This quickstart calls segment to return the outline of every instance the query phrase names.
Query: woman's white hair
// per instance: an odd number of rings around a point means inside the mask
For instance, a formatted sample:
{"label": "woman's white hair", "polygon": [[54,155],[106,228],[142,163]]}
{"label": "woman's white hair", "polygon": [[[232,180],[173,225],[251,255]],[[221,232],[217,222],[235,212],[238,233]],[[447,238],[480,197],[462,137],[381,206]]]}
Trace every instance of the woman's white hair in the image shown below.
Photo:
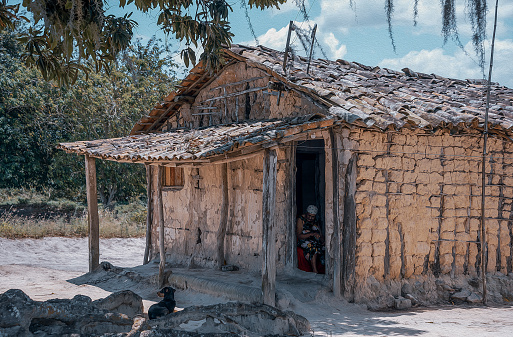
{"label": "woman's white hair", "polygon": [[306,210],[308,214],[316,215],[318,212],[318,208],[314,205],[309,205]]}

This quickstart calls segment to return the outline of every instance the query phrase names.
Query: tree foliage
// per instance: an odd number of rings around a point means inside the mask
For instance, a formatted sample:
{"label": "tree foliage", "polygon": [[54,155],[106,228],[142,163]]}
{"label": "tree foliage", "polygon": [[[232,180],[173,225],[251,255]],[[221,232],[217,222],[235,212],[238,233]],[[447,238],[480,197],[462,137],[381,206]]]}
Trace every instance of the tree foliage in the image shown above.
{"label": "tree foliage", "polygon": [[[128,47],[133,36],[133,28],[138,24],[130,18],[131,14],[120,17],[105,14],[105,0],[23,0],[23,6],[33,15],[34,25],[22,39],[25,49],[24,62],[29,66],[38,68],[46,80],[54,80],[61,84],[75,83],[80,72],[89,72],[91,64],[96,72],[104,71],[108,72],[110,66],[120,52]],[[157,9],[159,13],[157,23],[167,33],[172,34],[179,40],[185,42],[185,47],[180,53],[186,65],[197,62],[195,50],[199,48],[203,50],[199,58],[210,69],[218,68],[222,61],[220,50],[231,43],[233,35],[230,31],[229,17],[232,7],[226,0],[119,0],[120,8],[133,3],[137,9],[143,12]],[[20,6],[7,6],[5,0],[0,1],[0,31],[3,27],[12,26],[14,21],[21,19],[17,15]],[[263,9],[278,6],[287,0],[247,0],[248,6]]]}
{"label": "tree foliage", "polygon": [[[23,6],[32,14],[36,24],[23,38],[26,51],[24,58],[27,65],[38,68],[45,79],[55,80],[62,84],[69,84],[77,80],[79,72],[89,72],[90,64],[95,71],[109,71],[109,67],[120,52],[126,49],[133,35],[133,29],[137,24],[128,14],[122,17],[106,16],[104,8],[105,0],[23,0]],[[233,35],[231,31],[229,18],[233,8],[227,0],[118,0],[120,8],[133,3],[138,10],[145,12],[152,10],[158,10],[157,24],[167,33],[184,42],[185,46],[181,51],[181,55],[186,65],[195,64],[198,59],[203,61],[209,69],[216,69],[222,62],[221,48],[231,45]],[[481,67],[484,68],[484,50],[483,43],[486,37],[486,21],[487,5],[486,0],[465,0],[466,12],[473,31],[472,40]],[[456,0],[440,0],[444,43],[451,37],[460,46],[455,12]],[[0,30],[12,25],[23,17],[16,16],[20,5],[8,6],[6,0],[0,0]],[[247,13],[247,6],[261,9],[278,7],[287,0],[240,0],[241,4],[240,9]],[[384,0],[384,12],[388,22],[388,31],[392,45],[395,50],[392,20],[395,6],[394,0]],[[308,17],[304,0],[292,0],[303,14],[307,21]],[[413,25],[417,24],[419,0],[413,0]],[[354,9],[358,0],[349,0],[350,6]],[[195,49],[204,50],[198,58]],[[252,29],[251,23],[247,15],[248,23]]]}
{"label": "tree foliage", "polygon": [[[466,6],[466,13],[471,24],[473,33],[472,36],[472,41],[478,60],[479,66],[484,69],[485,56],[483,44],[486,38],[486,15],[488,10],[486,0],[465,0]],[[451,37],[461,47],[463,47],[459,39],[459,35],[457,27],[456,10],[456,0],[440,0],[442,20],[442,34],[445,44]],[[389,35],[395,51],[395,45],[392,29],[392,19],[394,11],[394,0],[385,0],[385,12],[387,20]],[[414,0],[413,13],[413,24],[417,25],[418,7],[418,0]]]}
{"label": "tree foliage", "polygon": [[[56,143],[126,136],[136,121],[163,96],[172,91],[175,83],[173,71],[174,64],[170,57],[164,57],[166,51],[159,41],[153,39],[144,44],[139,41],[132,43],[125,52],[119,53],[109,74],[103,72],[77,75],[76,85],[69,87],[60,87],[46,81],[36,69],[26,67],[21,59],[25,48],[17,39],[21,33],[6,31],[0,34],[0,187],[31,187],[50,190],[54,195],[81,199],[85,196],[84,159],[55,149]],[[123,200],[145,192],[145,175],[143,165],[121,164],[113,162],[97,161],[98,192],[105,205],[115,200]]]}

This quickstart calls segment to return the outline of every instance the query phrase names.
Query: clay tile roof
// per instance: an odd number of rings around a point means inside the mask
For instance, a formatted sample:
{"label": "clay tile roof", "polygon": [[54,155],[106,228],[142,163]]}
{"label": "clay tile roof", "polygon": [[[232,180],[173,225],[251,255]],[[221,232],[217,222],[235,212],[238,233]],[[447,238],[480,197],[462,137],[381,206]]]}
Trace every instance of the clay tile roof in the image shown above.
{"label": "clay tile roof", "polygon": [[[334,61],[315,59],[311,61],[310,70],[307,75],[307,59],[300,57],[290,57],[285,73],[282,67],[284,53],[261,46],[253,47],[234,45],[230,49],[225,50],[227,65],[237,62],[243,62],[263,70],[287,87],[302,92],[326,108],[325,116],[306,116],[290,120],[248,122],[243,124],[217,125],[195,130],[179,130],[158,134],[153,133],[186,102],[192,102],[200,91],[218,75],[207,72],[201,63],[195,66],[174,92],[170,94],[135,125],[130,136],[122,138],[59,144],[60,148],[67,151],[111,160],[132,162],[216,160],[216,156],[245,149],[247,154],[255,144],[262,146],[311,129],[339,123],[346,123],[360,127],[384,131],[404,128],[418,128],[431,131],[441,128],[450,129],[452,133],[464,133],[474,129],[483,131],[486,96],[486,80],[465,80],[451,79],[432,74],[425,74],[406,68],[401,71],[366,66],[358,63],[341,60]],[[513,125],[513,90],[492,82],[490,99],[489,126],[491,132],[511,136]]]}
{"label": "clay tile roof", "polygon": [[[341,60],[333,61],[315,59],[311,61],[309,74],[306,74],[307,60],[300,57],[294,57],[288,62],[286,74],[282,69],[283,53],[261,47],[246,48],[242,46],[235,46],[228,54],[242,56],[246,61],[255,64],[264,64],[287,84],[304,90],[321,98],[334,108],[341,108],[347,111],[341,114],[339,109],[334,109],[346,122],[359,120],[384,130],[393,124],[397,130],[402,127],[432,129],[442,126],[463,131],[467,128],[483,129],[486,98],[486,80],[462,80],[445,78],[437,75],[420,73],[404,67],[401,72],[377,67],[369,67],[358,63]],[[510,132],[513,125],[513,90],[492,82],[491,89],[489,117],[490,128],[499,129]]]}
{"label": "clay tile roof", "polygon": [[[234,45],[226,51],[227,65],[231,62],[245,62],[262,69],[288,86],[301,91],[324,104],[327,108],[336,107],[347,110],[343,121],[351,120],[363,124],[385,130],[392,126],[397,130],[403,127],[433,130],[442,126],[460,132],[465,132],[469,129],[483,129],[486,94],[486,80],[465,80],[451,79],[433,74],[425,74],[406,68],[398,71],[377,67],[370,67],[359,63],[342,60],[332,61],[313,58],[307,75],[307,59],[300,57],[289,58],[286,74],[282,68],[284,53],[263,46],[253,47]],[[192,98],[217,75],[207,73],[201,63],[192,69],[187,78],[183,80],[177,91],[170,94],[134,126],[132,134],[155,131],[166,119],[179,109],[183,98]],[[492,82],[489,120],[491,129],[510,132],[513,124],[513,90]],[[335,115],[341,115],[339,110]],[[347,113],[355,116],[348,117]]]}
{"label": "clay tile roof", "polygon": [[248,123],[217,125],[199,129],[181,129],[170,132],[133,135],[120,138],[104,139],[89,141],[80,141],[69,143],[61,143],[58,147],[66,152],[87,155],[97,158],[122,162],[142,163],[161,162],[211,162],[224,159],[225,153],[232,152],[242,155],[260,151],[266,146],[274,146],[277,141],[281,141],[300,133],[313,129],[317,129],[333,125],[333,118],[319,115],[309,115],[299,118],[292,118],[280,120],[255,121]]}

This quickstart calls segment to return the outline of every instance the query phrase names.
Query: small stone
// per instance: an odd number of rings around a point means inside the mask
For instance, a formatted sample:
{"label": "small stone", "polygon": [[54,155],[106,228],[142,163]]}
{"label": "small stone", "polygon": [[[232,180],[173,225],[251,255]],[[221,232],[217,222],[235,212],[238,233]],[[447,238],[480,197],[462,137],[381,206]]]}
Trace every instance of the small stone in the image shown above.
{"label": "small stone", "polygon": [[479,295],[475,293],[471,293],[466,299],[467,302],[472,303],[478,303],[482,302],[482,297]]}
{"label": "small stone", "polygon": [[410,294],[407,294],[404,296],[405,298],[410,300],[412,305],[414,306],[418,304],[419,304],[419,302],[414,296]]}
{"label": "small stone", "polygon": [[233,265],[225,265],[221,267],[221,270],[224,271],[237,271],[240,269],[237,266]]}
{"label": "small stone", "polygon": [[402,310],[411,308],[412,306],[411,300],[400,296],[400,297],[395,299],[395,308],[399,310]]}
{"label": "small stone", "polygon": [[390,295],[386,295],[385,297],[384,295],[384,302],[388,308],[393,308],[395,304],[395,300],[394,296]]}
{"label": "small stone", "polygon": [[381,295],[376,297],[376,299],[368,303],[367,304],[368,310],[374,311],[385,310],[383,309],[393,308],[395,305],[395,297],[389,294],[387,295]]}
{"label": "small stone", "polygon": [[415,289],[415,290],[417,293],[424,294],[426,291],[423,283],[419,281],[416,281],[414,285]]}
{"label": "small stone", "polygon": [[75,295],[72,300],[78,302],[82,302],[86,305],[88,305],[92,303],[92,299],[88,296],[79,294],[77,295]]}
{"label": "small stone", "polygon": [[451,299],[453,299],[463,301],[467,300],[467,296],[468,298],[471,294],[471,292],[467,290],[464,289],[464,290],[455,293],[451,295]]}
{"label": "small stone", "polygon": [[479,279],[477,278],[472,278],[468,280],[468,284],[475,288],[479,287]]}
{"label": "small stone", "polygon": [[412,294],[413,293],[413,289],[411,285],[408,283],[404,283],[406,284],[403,284],[401,289],[401,293],[403,297],[407,297],[404,295],[408,294]]}
{"label": "small stone", "polygon": [[454,289],[446,284],[445,283],[443,280],[436,280],[435,283],[438,287],[446,291],[453,292],[454,292]]}

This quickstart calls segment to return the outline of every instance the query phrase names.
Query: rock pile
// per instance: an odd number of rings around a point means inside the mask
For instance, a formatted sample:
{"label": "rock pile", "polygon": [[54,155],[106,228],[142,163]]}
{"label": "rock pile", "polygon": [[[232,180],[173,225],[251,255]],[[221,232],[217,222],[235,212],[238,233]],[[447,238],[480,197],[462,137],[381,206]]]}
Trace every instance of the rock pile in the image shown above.
{"label": "rock pile", "polygon": [[[482,286],[481,279],[476,277],[459,277],[455,278],[445,277],[436,278],[431,276],[418,277],[408,280],[399,281],[389,280],[381,283],[371,276],[367,279],[367,283],[362,289],[367,292],[362,294],[362,298],[370,298],[370,294],[374,294],[374,300],[365,302],[370,310],[402,309],[406,309],[420,305],[447,304],[478,304],[482,302]],[[487,274],[487,301],[490,303],[502,304],[511,302],[513,299],[513,273],[506,275],[496,272],[496,274]]]}
{"label": "rock pile", "polygon": [[[111,294],[106,298],[95,301],[86,296],[78,295],[71,299],[54,299],[43,302],[33,301],[22,290],[12,289],[0,295],[0,336],[14,337],[37,336],[117,336],[121,337],[194,336],[215,337],[241,335],[250,337],[283,335],[294,336],[304,335],[310,331],[310,325],[307,319],[289,311],[285,312],[273,307],[261,304],[247,304],[236,302],[206,306],[194,306],[154,320],[148,320],[143,311],[142,298],[136,294],[127,290]],[[191,327],[190,321],[196,322]]]}

